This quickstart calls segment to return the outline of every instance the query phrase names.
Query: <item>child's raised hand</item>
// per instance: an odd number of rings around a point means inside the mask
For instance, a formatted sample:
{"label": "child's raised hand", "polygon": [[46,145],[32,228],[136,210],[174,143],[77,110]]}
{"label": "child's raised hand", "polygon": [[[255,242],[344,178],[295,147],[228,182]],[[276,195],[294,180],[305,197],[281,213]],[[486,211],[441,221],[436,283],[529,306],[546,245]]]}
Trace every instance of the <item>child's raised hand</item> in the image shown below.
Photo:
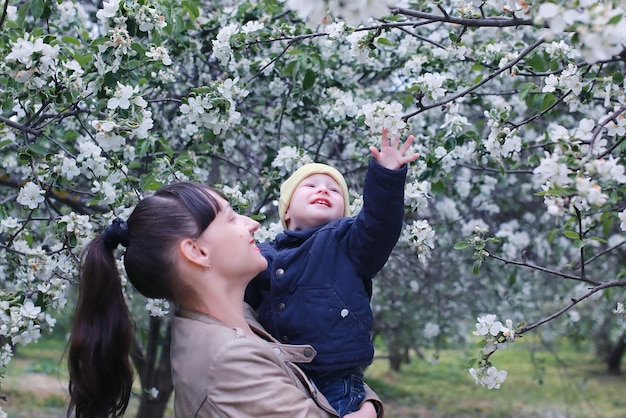
{"label": "child's raised hand", "polygon": [[420,155],[416,153],[406,154],[414,140],[414,136],[410,135],[404,143],[400,143],[400,138],[394,139],[390,145],[387,130],[383,128],[381,146],[380,150],[373,146],[370,146],[369,149],[374,159],[381,165],[386,168],[394,170],[399,168],[406,164],[416,160]]}

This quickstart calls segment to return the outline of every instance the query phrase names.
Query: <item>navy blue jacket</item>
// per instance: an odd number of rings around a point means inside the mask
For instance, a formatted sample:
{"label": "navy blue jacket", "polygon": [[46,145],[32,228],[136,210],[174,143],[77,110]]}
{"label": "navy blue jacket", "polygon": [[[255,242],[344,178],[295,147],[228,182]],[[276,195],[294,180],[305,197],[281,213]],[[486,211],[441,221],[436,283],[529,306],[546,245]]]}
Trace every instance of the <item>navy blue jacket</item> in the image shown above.
{"label": "navy blue jacket", "polygon": [[363,193],[363,208],[357,216],[338,219],[323,226],[304,230],[287,230],[277,236],[275,242],[260,243],[261,252],[268,259],[268,268],[252,281],[246,290],[246,300],[258,313],[261,324],[282,343],[312,345],[318,353],[312,363],[300,365],[306,370],[329,371],[371,364],[374,352],[370,333],[373,317],[370,305],[372,291],[372,279],[385,264],[401,233],[404,211],[404,186],[407,170],[406,166],[396,170],[386,169],[372,159],[366,174]]}

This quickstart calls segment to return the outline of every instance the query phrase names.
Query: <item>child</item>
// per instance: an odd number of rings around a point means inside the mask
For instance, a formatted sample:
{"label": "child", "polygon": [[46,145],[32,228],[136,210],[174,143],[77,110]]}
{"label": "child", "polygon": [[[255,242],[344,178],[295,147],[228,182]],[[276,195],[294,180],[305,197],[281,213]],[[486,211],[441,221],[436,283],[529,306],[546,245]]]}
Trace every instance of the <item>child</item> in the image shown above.
{"label": "child", "polygon": [[279,203],[279,216],[286,230],[277,236],[275,241],[260,244],[262,254],[268,259],[268,268],[252,281],[246,292],[246,300],[258,313],[260,321],[269,332],[286,344],[311,344],[318,353],[312,363],[300,365],[342,417],[357,410],[364,398],[363,367],[371,363],[374,352],[370,334],[373,317],[370,305],[372,290],[372,279],[385,264],[401,233],[404,210],[404,186],[407,170],[406,165],[417,158],[417,153],[405,156],[413,140],[411,135],[402,145],[398,138],[390,144],[385,129],[382,135],[381,149],[370,147],[372,157],[365,177],[362,210],[355,218],[347,217],[349,213],[348,189],[343,176],[335,169],[327,165],[315,163],[306,165],[297,170],[281,185]]}

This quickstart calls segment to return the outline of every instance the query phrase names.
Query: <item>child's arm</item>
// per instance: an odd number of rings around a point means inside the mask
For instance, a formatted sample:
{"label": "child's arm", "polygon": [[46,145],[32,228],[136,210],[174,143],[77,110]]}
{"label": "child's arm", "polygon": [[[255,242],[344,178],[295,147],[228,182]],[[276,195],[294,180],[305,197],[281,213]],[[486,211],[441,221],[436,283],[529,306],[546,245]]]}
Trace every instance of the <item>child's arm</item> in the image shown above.
{"label": "child's arm", "polygon": [[388,133],[387,129],[383,129],[382,135],[381,146],[380,150],[373,146],[368,147],[372,155],[372,156],[379,164],[388,169],[395,170],[415,160],[419,157],[419,154],[413,153],[406,156],[405,155],[409,149],[414,139],[413,135],[410,135],[404,143],[400,144],[400,138],[394,139],[391,145],[389,144]]}

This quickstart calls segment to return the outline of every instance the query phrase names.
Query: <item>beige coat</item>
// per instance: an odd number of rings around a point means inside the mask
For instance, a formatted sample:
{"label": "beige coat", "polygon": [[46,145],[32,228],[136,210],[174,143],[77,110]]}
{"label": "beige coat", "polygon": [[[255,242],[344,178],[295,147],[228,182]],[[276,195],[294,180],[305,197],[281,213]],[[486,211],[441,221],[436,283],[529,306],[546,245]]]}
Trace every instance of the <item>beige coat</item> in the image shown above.
{"label": "beige coat", "polygon": [[[181,309],[173,319],[171,352],[172,374],[175,391],[174,409],[176,418],[199,417],[270,417],[274,418],[325,417],[338,417],[334,410],[293,362],[309,362],[316,353],[311,346],[299,346],[283,345],[270,336],[255,319],[253,311],[247,306],[246,317],[252,328],[262,339],[249,337],[239,328],[230,328],[211,317],[202,314]],[[369,390],[368,398],[375,401],[382,412],[382,405],[374,393]]]}

